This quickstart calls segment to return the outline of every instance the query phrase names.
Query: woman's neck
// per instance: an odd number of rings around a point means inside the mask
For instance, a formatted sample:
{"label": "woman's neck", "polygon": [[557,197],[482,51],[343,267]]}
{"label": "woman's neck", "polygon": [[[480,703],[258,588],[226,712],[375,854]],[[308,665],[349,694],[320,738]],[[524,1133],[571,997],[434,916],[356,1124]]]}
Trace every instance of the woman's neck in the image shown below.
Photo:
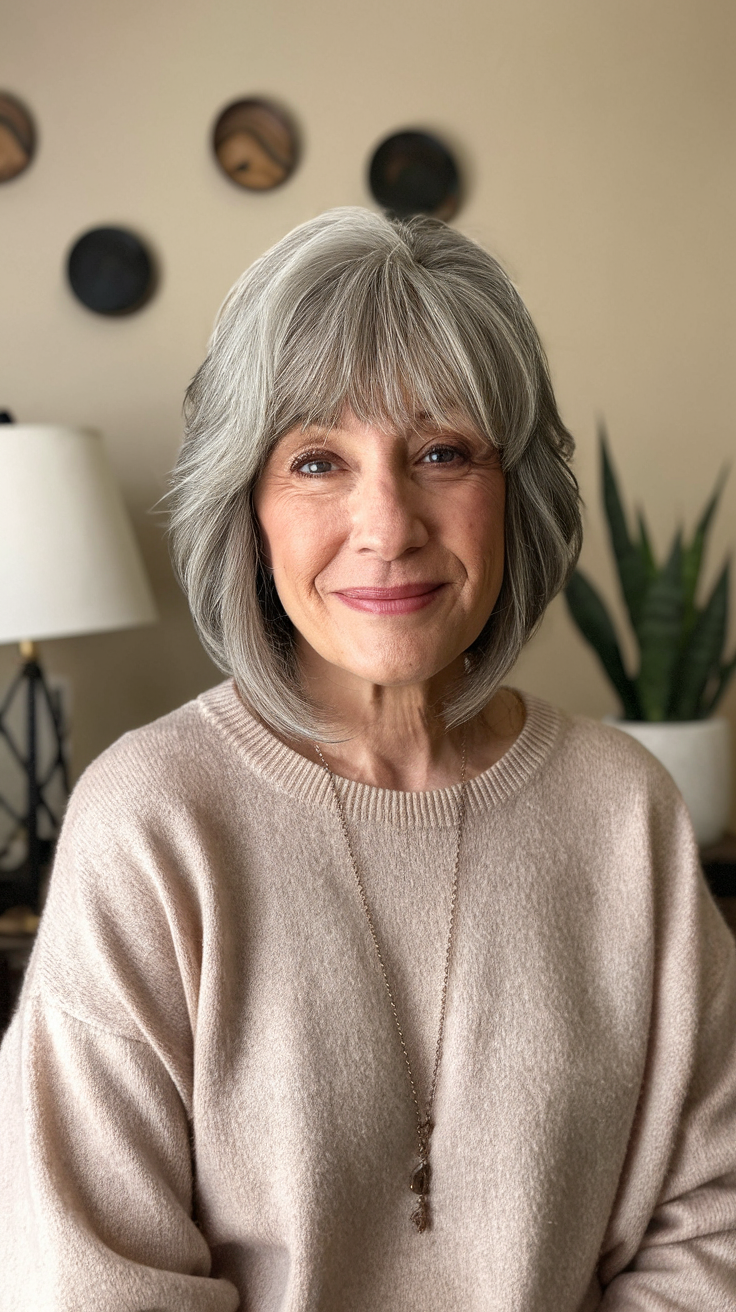
{"label": "woman's neck", "polygon": [[[524,725],[524,708],[520,698],[508,689],[499,690],[480,714],[467,724],[447,732],[440,711],[444,695],[462,672],[462,659],[429,682],[399,687],[375,685],[348,675],[323,661],[306,659],[302,663],[303,676],[312,702],[324,708],[333,722],[347,726],[339,741],[319,742],[325,759],[336,775],[375,786],[402,791],[422,791],[451,786],[461,778],[463,746],[466,754],[466,775],[469,779],[489,768],[509,749]],[[289,742],[290,746],[313,761],[320,760],[312,742]]]}

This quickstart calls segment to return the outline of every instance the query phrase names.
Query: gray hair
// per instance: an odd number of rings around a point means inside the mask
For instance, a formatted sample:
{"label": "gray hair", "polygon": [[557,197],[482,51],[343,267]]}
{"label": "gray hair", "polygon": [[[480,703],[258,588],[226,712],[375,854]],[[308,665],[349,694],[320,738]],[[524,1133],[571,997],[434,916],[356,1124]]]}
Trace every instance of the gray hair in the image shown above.
{"label": "gray hair", "polygon": [[544,350],[521,298],[500,265],[478,245],[438,220],[420,216],[398,221],[360,208],[339,208],[297,227],[253,264],[236,283],[221,307],[207,357],[188,388],[185,405],[185,437],[172,479],[172,555],[202,641],[217,666],[234,677],[243,698],[271,729],[288,737],[334,736],[300,686],[291,626],[264,565],[251,493],[279,437],[297,426],[335,426],[348,407],[359,420],[399,429],[416,421],[417,412],[441,427],[464,416],[498,449],[506,480],[505,570],[498,600],[482,631],[466,655],[465,674],[442,709],[448,728],[470,720],[488,701],[576,564],[582,537],[577,484],[568,464],[574,444],[557,411]]}

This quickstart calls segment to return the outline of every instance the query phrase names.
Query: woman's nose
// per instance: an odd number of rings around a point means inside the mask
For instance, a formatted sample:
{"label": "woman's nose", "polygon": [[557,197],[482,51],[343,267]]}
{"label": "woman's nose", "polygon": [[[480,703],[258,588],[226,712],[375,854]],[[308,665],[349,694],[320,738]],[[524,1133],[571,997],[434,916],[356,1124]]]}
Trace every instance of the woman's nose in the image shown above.
{"label": "woman's nose", "polygon": [[384,469],[360,479],[351,496],[351,544],[354,550],[372,552],[384,560],[395,560],[407,552],[423,547],[429,539],[429,528],[420,504],[419,492],[410,479],[398,471],[388,471]]}

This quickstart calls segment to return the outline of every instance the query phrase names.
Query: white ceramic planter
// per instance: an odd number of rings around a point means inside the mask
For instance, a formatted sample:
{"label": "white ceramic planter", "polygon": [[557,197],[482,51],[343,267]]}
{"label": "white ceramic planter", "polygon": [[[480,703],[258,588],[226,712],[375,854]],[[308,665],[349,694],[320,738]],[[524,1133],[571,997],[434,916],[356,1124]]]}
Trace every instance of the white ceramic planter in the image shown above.
{"label": "white ceramic planter", "polygon": [[607,721],[636,739],[667,768],[681,792],[690,812],[698,844],[705,846],[718,841],[726,830],[730,806],[730,741],[728,720],[720,717],[697,721],[656,723],[625,721],[606,716]]}

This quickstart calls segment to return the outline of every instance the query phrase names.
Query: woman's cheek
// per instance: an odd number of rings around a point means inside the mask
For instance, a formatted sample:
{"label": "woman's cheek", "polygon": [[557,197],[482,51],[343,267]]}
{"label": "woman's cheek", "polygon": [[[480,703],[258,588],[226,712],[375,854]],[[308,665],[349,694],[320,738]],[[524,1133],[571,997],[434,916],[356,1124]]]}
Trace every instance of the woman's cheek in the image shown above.
{"label": "woman's cheek", "polygon": [[289,548],[288,552],[292,570],[300,576],[309,575],[314,579],[334,561],[349,535],[349,526],[346,531],[345,519],[327,499],[315,496],[306,500],[306,504],[294,505],[287,532]]}
{"label": "woman's cheek", "polygon": [[292,602],[308,604],[318,586],[319,577],[329,566],[339,550],[340,540],[331,521],[332,517],[313,502],[305,504],[296,502],[277,526],[273,525],[270,541],[275,582],[284,602],[289,598]]}

